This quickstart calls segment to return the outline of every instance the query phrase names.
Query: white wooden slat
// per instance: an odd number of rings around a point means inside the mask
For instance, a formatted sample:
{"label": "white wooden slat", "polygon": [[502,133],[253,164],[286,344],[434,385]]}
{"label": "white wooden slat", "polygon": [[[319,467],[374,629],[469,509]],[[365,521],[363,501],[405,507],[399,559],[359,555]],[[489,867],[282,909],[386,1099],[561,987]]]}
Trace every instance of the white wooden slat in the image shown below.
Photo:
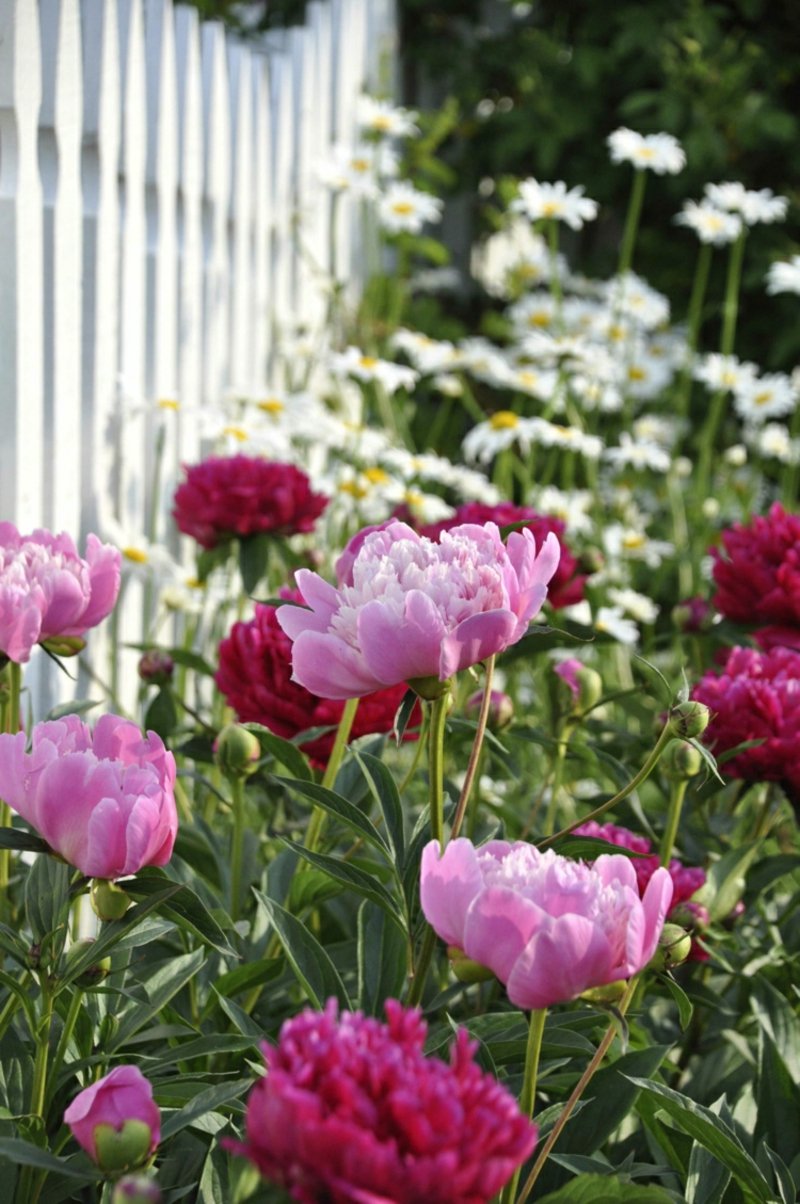
{"label": "white wooden slat", "polygon": [[254,306],[253,245],[253,187],[252,58],[250,51],[242,45],[234,44],[229,47],[228,62],[229,68],[232,153],[230,211],[231,243],[230,367],[229,389],[242,396],[252,396],[256,390],[255,370],[252,359]]}
{"label": "white wooden slat", "polygon": [[327,229],[331,198],[326,190],[320,188],[317,175],[318,167],[328,148],[330,112],[326,96],[321,92],[313,33],[309,25],[292,29],[292,45],[295,76],[296,137],[295,146],[296,172],[296,218],[298,234],[298,251],[296,265],[296,294],[300,320],[311,330],[315,330],[323,319],[326,308],[324,291],[327,253]]}
{"label": "white wooden slat", "polygon": [[0,441],[0,514],[26,531],[41,523],[43,468],[42,274],[43,262],[42,193],[37,164],[37,125],[41,88],[38,12],[27,0],[0,0],[0,379],[3,383],[2,394],[3,437]]}
{"label": "white wooden slat", "polygon": [[181,4],[175,11],[175,30],[178,94],[179,174],[178,209],[178,268],[179,276],[178,331],[178,393],[182,408],[178,415],[178,462],[192,463],[200,457],[199,425],[196,412],[202,401],[203,295],[203,164],[204,156],[200,29],[197,11]]}
{"label": "white wooden slat", "polygon": [[204,351],[203,382],[205,400],[214,406],[220,404],[228,385],[229,356],[228,331],[230,264],[228,237],[228,220],[230,196],[230,115],[224,30],[219,24],[207,23],[202,27],[201,36],[204,95],[204,170],[203,203],[204,269],[203,344]]}
{"label": "white wooden slat", "polygon": [[259,52],[254,58],[254,69],[252,77],[252,115],[254,138],[254,171],[253,194],[254,198],[253,229],[254,296],[253,307],[253,357],[255,384],[258,391],[272,385],[271,361],[272,339],[271,298],[272,294],[271,259],[273,220],[274,221],[271,186],[272,135],[269,106],[270,85],[268,56]]}
{"label": "white wooden slat", "polygon": [[295,199],[294,125],[295,120],[292,58],[288,48],[286,34],[269,35],[272,133],[273,210],[274,214],[272,271],[273,285],[273,328],[278,364],[281,358],[283,337],[293,332],[295,314],[294,281],[294,241],[293,218]]}

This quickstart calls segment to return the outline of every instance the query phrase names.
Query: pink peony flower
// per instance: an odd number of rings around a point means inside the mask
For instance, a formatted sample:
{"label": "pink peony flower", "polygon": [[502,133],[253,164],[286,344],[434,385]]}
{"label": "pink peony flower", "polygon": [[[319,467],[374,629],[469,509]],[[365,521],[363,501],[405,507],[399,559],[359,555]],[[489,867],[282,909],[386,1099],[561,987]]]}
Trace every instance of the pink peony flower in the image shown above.
{"label": "pink peony flower", "polygon": [[765,516],[756,516],[750,525],[735,524],[721,534],[724,552],[717,548],[710,549],[714,558],[713,575],[717,588],[713,601],[720,612],[732,620],[751,625],[769,625],[797,629],[800,625],[800,515],[788,514],[777,501]]}
{"label": "pink peony flower", "polygon": [[341,583],[338,590],[310,570],[299,570],[295,579],[310,609],[281,607],[277,621],[293,642],[293,679],[320,696],[340,699],[362,696],[384,687],[421,678],[447,680],[450,676],[519,641],[545,599],[548,584],[558,564],[559,548],[557,537],[550,533],[538,553],[533,535],[528,531],[512,533],[504,546],[495,524],[461,526],[443,534],[439,544],[420,536],[405,524],[393,520],[384,528],[355,536],[358,551],[346,553],[337,566]]}
{"label": "pink peony flower", "polygon": [[103,1170],[120,1171],[140,1165],[154,1152],[160,1142],[160,1112],[153,1099],[152,1085],[134,1065],[121,1065],[78,1094],[64,1113],[64,1120],[83,1149]]}
{"label": "pink peony flower", "polygon": [[558,566],[549,584],[546,602],[555,610],[575,604],[583,599],[586,574],[580,574],[578,561],[569,549],[564,539],[566,524],[556,516],[542,515],[530,507],[504,502],[494,505],[474,501],[461,504],[452,516],[435,524],[419,527],[419,534],[438,541],[442,533],[456,526],[469,523],[478,524],[493,522],[500,528],[522,523],[526,529],[531,531],[539,548],[550,533],[556,534],[561,548],[561,555]]}
{"label": "pink peony flower", "polygon": [[[291,680],[292,642],[280,627],[275,607],[257,603],[254,616],[250,621],[236,622],[219,647],[219,667],[214,680],[241,722],[258,722],[286,740],[310,728],[329,727],[333,730],[301,745],[317,767],[324,767],[328,761],[345,702],[319,697]],[[351,732],[351,739],[370,734],[390,732],[406,689],[400,684],[364,696],[359,705]],[[302,604],[302,594],[285,588],[280,596]]]}
{"label": "pink peony flower", "polygon": [[472,1062],[476,1046],[460,1029],[448,1064],[422,1054],[427,1028],[418,1010],[406,1010],[394,999],[386,1002],[387,1025],[358,1013],[338,1013],[332,999],[321,1014],[307,1009],[283,1025],[277,1047],[263,1046],[269,1072],[254,1086],[247,1103],[246,1144],[225,1143],[250,1159],[266,1177],[288,1189],[292,1198],[305,1204],[457,1204],[488,1204],[536,1145],[536,1127],[521,1114],[510,1092]]}
{"label": "pink peony flower", "polygon": [[103,543],[92,533],[87,538],[86,559],[80,557],[73,541],[65,532],[57,535],[39,529],[27,536],[21,535],[12,523],[4,522],[0,524],[0,651],[17,663],[27,663],[34,645],[56,638],[79,638],[108,615],[113,608],[119,591],[121,555],[117,549]]}
{"label": "pink peony flower", "polygon": [[441,855],[438,841],[432,841],[423,849],[420,888],[422,910],[438,936],[493,972],[505,984],[510,1002],[523,1009],[539,1009],[575,998],[588,989],[630,977],[645,967],[654,953],[672,897],[673,885],[667,869],[656,869],[641,899],[631,861],[623,855],[601,855],[592,865],[574,861],[523,842],[492,841],[478,849],[466,838],[453,839]]}
{"label": "pink peony flower", "polygon": [[262,458],[239,455],[227,457],[211,457],[194,466],[184,466],[186,479],[175,492],[173,515],[180,531],[193,537],[203,548],[210,549],[227,540],[265,533],[282,536],[311,531],[328,502],[328,498],[311,490],[308,476],[294,465],[268,461]]}
{"label": "pink peony flower", "polygon": [[93,732],[75,715],[37,724],[33,729],[31,753],[25,753],[26,734],[0,734],[0,796],[32,826],[63,859],[89,877],[112,879],[138,872],[145,865],[164,865],[171,856],[177,830],[177,817],[173,791],[176,771],[174,758],[157,735],[150,731],[145,738],[136,724],[110,713],[99,718]]}
{"label": "pink peony flower", "polygon": [[721,770],[726,776],[753,781],[780,781],[794,801],[800,801],[800,652],[786,647],[776,646],[764,651],[740,647],[731,648],[720,675],[709,671],[693,689],[692,697],[710,707],[712,717],[703,738],[716,755],[747,741],[761,739],[762,743],[740,752],[722,765]]}

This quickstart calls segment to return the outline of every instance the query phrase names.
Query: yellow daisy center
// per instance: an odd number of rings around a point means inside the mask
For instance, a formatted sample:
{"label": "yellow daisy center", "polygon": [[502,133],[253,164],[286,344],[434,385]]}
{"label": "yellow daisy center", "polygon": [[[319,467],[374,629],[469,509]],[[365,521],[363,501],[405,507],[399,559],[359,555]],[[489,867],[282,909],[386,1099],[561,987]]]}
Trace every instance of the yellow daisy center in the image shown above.
{"label": "yellow daisy center", "polygon": [[519,423],[519,416],[513,412],[509,411],[498,411],[491,416],[489,420],[489,425],[493,430],[512,429],[516,428]]}

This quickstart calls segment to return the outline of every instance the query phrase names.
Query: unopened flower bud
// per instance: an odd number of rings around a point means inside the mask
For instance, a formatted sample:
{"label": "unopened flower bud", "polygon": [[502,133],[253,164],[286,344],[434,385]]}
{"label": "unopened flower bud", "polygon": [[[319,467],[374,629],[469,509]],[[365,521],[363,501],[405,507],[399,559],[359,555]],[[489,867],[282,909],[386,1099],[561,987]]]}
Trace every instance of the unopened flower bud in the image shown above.
{"label": "unopened flower bud", "polygon": [[450,678],[442,681],[436,676],[432,675],[410,679],[406,684],[422,699],[426,701],[434,701],[443,697],[450,689]]}
{"label": "unopened flower bud", "polygon": [[691,634],[704,632],[710,629],[714,622],[714,611],[710,603],[701,596],[693,596],[682,601],[675,605],[671,612],[672,621],[679,631]]}
{"label": "unopened flower bud", "polygon": [[554,671],[564,684],[562,688],[563,698],[571,713],[578,715],[588,711],[598,703],[602,695],[603,683],[599,673],[575,658],[569,658],[555,665]]}
{"label": "unopened flower bud", "polygon": [[86,643],[82,638],[75,636],[54,636],[42,641],[40,645],[53,655],[61,657],[68,657],[77,655],[84,650]]}
{"label": "unopened flower bud", "polygon": [[669,721],[672,734],[680,739],[687,739],[699,737],[705,730],[710,720],[710,712],[707,706],[699,702],[686,700],[672,707],[669,713]]}
{"label": "unopened flower bud", "polygon": [[111,880],[94,878],[90,890],[90,901],[92,907],[99,919],[106,921],[120,920],[125,914],[130,906],[131,900],[124,890]]}
{"label": "unopened flower bud", "polygon": [[114,1187],[111,1199],[111,1204],[161,1204],[162,1194],[155,1180],[144,1175],[129,1175],[118,1181]]}
{"label": "unopened flower bud", "polygon": [[465,983],[476,983],[490,980],[495,977],[492,971],[485,966],[471,959],[457,946],[448,946],[447,951],[453,973],[458,980]]}
{"label": "unopened flower bud", "polygon": [[670,920],[684,928],[691,934],[697,934],[706,931],[710,922],[710,917],[707,909],[702,903],[691,900],[687,900],[676,905],[670,912]]}
{"label": "unopened flower bud", "polygon": [[604,564],[604,558],[601,551],[595,547],[588,547],[582,551],[578,558],[579,568],[582,573],[589,575],[599,572]]}
{"label": "unopened flower bud", "polygon": [[97,1164],[103,1172],[111,1173],[133,1169],[143,1164],[149,1156],[152,1139],[152,1131],[150,1125],[139,1119],[129,1119],[118,1130],[109,1124],[100,1123],[95,1126],[94,1137]]}
{"label": "unopened flower bud", "polygon": [[661,764],[667,776],[677,781],[689,780],[697,774],[702,767],[703,759],[701,752],[690,741],[674,739],[666,748],[661,760]]}
{"label": "unopened flower bud", "polygon": [[217,764],[223,773],[229,778],[237,779],[246,777],[255,772],[261,753],[261,747],[256,735],[239,724],[229,724],[221,730],[214,744],[214,751]]}
{"label": "unopened flower bud", "polygon": [[[491,690],[487,724],[491,731],[497,732],[505,728],[512,722],[514,715],[514,704],[512,698],[502,691]],[[470,717],[477,718],[483,701],[483,691],[477,691],[469,697],[465,705],[465,710]]]}
{"label": "unopened flower bud", "polygon": [[76,1140],[98,1166],[109,1175],[138,1169],[152,1156],[160,1140],[160,1112],[153,1099],[152,1085],[134,1065],[120,1065],[96,1082],[79,1093],[65,1111],[64,1119]]}
{"label": "unopened flower bud", "polygon": [[138,673],[141,680],[149,684],[161,686],[171,683],[174,671],[174,660],[168,653],[160,649],[154,648],[147,651],[141,656],[138,666]]}
{"label": "unopened flower bud", "polygon": [[[88,990],[100,984],[107,976],[111,969],[111,960],[109,956],[105,956],[85,968],[75,981],[78,986],[84,990]],[[83,938],[74,942],[67,951],[65,958],[67,970],[89,949],[96,943],[94,938]]]}
{"label": "unopened flower bud", "polygon": [[619,980],[587,990],[581,994],[580,999],[590,1004],[611,1005],[618,1003],[626,990],[627,984],[626,980]]}
{"label": "unopened flower bud", "polygon": [[656,952],[650,962],[648,968],[657,971],[666,971],[684,962],[691,952],[692,939],[689,933],[677,923],[666,923],[663,928]]}

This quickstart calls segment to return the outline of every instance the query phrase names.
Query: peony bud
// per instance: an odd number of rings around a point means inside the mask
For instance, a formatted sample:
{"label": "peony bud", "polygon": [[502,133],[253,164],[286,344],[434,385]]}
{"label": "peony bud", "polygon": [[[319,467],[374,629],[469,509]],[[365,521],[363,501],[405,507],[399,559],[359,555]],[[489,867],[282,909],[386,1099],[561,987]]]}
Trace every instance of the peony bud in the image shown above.
{"label": "peony bud", "polygon": [[41,646],[53,655],[63,657],[77,656],[86,646],[86,641],[76,636],[55,636],[41,641]]}
{"label": "peony bud", "polygon": [[710,603],[701,596],[693,596],[682,601],[674,606],[671,612],[672,621],[678,630],[690,634],[708,631],[713,625],[715,620],[715,613]]}
{"label": "peony bud", "polygon": [[224,727],[220,732],[214,744],[215,759],[223,774],[230,779],[242,779],[255,772],[261,753],[261,747],[256,735],[240,725],[231,723]]}
{"label": "peony bud", "polygon": [[670,920],[685,929],[691,934],[700,934],[707,930],[710,920],[708,909],[701,903],[692,899],[677,904],[670,912]]}
{"label": "peony bud", "polygon": [[664,971],[669,970],[685,961],[691,951],[692,941],[690,934],[678,924],[672,923],[666,923],[663,928],[656,952],[647,967],[656,971]]}
{"label": "peony bud", "polygon": [[620,1001],[627,987],[627,980],[620,980],[590,989],[582,993],[580,999],[590,1004],[613,1005]]}
{"label": "peony bud", "polygon": [[139,660],[138,673],[141,680],[149,684],[160,686],[169,684],[173,678],[174,670],[174,660],[168,653],[160,649],[154,648],[145,652]]}
{"label": "peony bud", "polygon": [[151,1151],[152,1137],[152,1128],[145,1122],[134,1118],[124,1122],[120,1129],[115,1129],[111,1124],[99,1123],[95,1126],[93,1134],[95,1149],[95,1160],[100,1169],[108,1173],[116,1173],[129,1170],[142,1165],[147,1159]]}
{"label": "peony bud", "polygon": [[702,769],[703,759],[701,752],[692,744],[688,741],[675,739],[668,744],[661,759],[661,764],[667,776],[676,781],[690,780]]}
{"label": "peony bud", "polygon": [[131,1175],[119,1180],[114,1187],[111,1198],[111,1204],[161,1204],[162,1194],[155,1180],[144,1175]]}
{"label": "peony bud", "polygon": [[705,730],[710,720],[710,712],[707,706],[699,702],[686,700],[672,707],[669,713],[669,720],[672,734],[681,739],[698,738]]}
{"label": "peony bud", "polygon": [[452,971],[458,980],[465,983],[474,983],[488,981],[495,977],[494,973],[485,966],[466,956],[464,952],[456,946],[448,946],[447,951]]}
{"label": "peony bud", "polygon": [[[490,730],[496,732],[503,730],[512,722],[514,715],[514,706],[513,699],[506,693],[493,689],[490,693],[490,698],[487,725]],[[464,708],[470,717],[477,718],[483,701],[483,691],[477,691],[468,698]]]}
{"label": "peony bud", "polygon": [[153,1099],[152,1085],[134,1065],[120,1065],[94,1084],[79,1093],[64,1113],[64,1120],[83,1149],[104,1172],[117,1173],[135,1169],[144,1164],[154,1152],[160,1139],[160,1112]]}
{"label": "peony bud", "polygon": [[[84,969],[75,981],[78,987],[84,990],[88,990],[100,984],[107,976],[111,969],[111,960],[110,956],[105,956]],[[74,942],[67,951],[65,957],[67,971],[73,963],[95,944],[95,938],[83,938]]]}
{"label": "peony bud", "polygon": [[439,699],[449,692],[451,683],[449,678],[443,681],[434,675],[414,678],[407,681],[408,686],[422,699],[426,701],[434,701]]}
{"label": "peony bud", "polygon": [[575,658],[569,658],[554,665],[554,671],[564,684],[562,688],[564,701],[573,715],[579,715],[593,708],[599,701],[602,695],[603,683],[599,673]]}
{"label": "peony bud", "polygon": [[99,919],[106,921],[112,921],[122,919],[131,904],[131,900],[124,890],[114,882],[106,879],[94,878],[90,890],[90,901],[92,907]]}

